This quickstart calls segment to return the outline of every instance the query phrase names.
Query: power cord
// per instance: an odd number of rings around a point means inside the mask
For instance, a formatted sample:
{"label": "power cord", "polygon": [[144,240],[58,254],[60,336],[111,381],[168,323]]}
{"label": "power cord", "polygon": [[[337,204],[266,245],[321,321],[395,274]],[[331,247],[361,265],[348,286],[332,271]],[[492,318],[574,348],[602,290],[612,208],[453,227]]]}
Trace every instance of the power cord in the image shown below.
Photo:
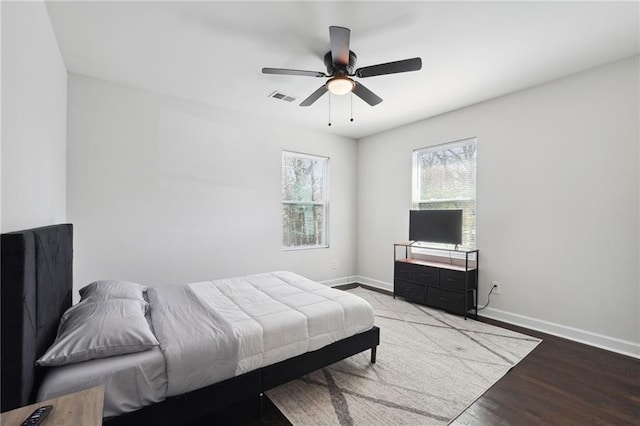
{"label": "power cord", "polygon": [[497,285],[493,285],[489,293],[488,294],[487,299],[487,303],[483,306],[479,308],[478,309],[478,310],[482,310],[486,308],[489,305],[490,301],[490,296],[494,290],[496,287],[497,289]]}

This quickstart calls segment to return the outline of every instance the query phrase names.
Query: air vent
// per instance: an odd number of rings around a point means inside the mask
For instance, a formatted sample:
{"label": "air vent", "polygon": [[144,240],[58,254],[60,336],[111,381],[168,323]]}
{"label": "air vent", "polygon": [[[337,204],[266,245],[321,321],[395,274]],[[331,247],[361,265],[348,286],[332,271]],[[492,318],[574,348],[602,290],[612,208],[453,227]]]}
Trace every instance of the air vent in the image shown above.
{"label": "air vent", "polygon": [[293,96],[287,95],[283,93],[278,91],[274,91],[268,96],[270,97],[288,102],[292,102],[296,100],[297,98]]}

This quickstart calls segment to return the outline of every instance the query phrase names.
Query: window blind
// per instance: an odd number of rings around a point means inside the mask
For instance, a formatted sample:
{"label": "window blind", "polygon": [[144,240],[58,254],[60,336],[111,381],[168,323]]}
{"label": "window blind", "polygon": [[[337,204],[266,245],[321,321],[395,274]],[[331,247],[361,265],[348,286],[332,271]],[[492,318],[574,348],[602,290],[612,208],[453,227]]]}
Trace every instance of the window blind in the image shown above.
{"label": "window blind", "polygon": [[413,155],[413,209],[463,209],[463,231],[462,246],[470,248],[474,248],[476,244],[476,178],[477,144],[476,138],[470,138],[445,144],[414,150]]}

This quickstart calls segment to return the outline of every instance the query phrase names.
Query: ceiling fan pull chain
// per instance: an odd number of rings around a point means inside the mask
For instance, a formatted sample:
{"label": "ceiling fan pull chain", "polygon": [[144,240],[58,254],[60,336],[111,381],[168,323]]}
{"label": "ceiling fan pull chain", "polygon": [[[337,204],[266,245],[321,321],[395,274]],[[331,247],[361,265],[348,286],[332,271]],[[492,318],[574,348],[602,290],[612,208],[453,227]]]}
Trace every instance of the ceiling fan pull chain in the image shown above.
{"label": "ceiling fan pull chain", "polygon": [[329,92],[328,101],[328,126],[331,126],[331,95]]}
{"label": "ceiling fan pull chain", "polygon": [[351,113],[350,122],[352,122],[354,121],[353,116],[353,93],[352,91],[350,95],[351,109]]}

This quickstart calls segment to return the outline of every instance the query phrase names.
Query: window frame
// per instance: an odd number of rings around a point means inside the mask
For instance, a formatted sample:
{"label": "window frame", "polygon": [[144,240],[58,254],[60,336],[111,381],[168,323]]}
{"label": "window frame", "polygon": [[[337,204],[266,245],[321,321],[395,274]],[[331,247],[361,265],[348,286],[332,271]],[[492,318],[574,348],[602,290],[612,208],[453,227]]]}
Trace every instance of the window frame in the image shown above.
{"label": "window frame", "polygon": [[[474,235],[471,241],[465,241],[465,228],[463,223],[463,242],[458,247],[466,249],[473,249],[477,247],[477,170],[478,138],[473,136],[444,143],[419,148],[412,150],[412,185],[411,208],[421,210],[420,206],[426,204],[459,203],[473,203],[472,225],[468,231]],[[420,167],[418,164],[418,157],[421,152],[433,152],[444,151],[471,144],[475,147],[474,159],[475,165],[475,169],[473,197],[442,198],[435,200],[420,200],[421,185],[420,178]],[[432,243],[427,244],[434,247],[441,247],[450,246],[450,244]]]}
{"label": "window frame", "polygon": [[[330,157],[320,155],[304,153],[296,151],[286,150],[282,150],[281,159],[281,199],[280,204],[282,213],[282,208],[285,204],[306,205],[317,206],[321,204],[323,220],[322,227],[323,243],[312,245],[288,246],[284,246],[284,235],[285,229],[283,221],[281,221],[281,251],[290,251],[329,248],[329,169]],[[282,194],[283,184],[284,160],[286,156],[293,156],[293,157],[325,162],[324,165],[322,180],[322,202],[314,201],[308,201],[285,200]]]}

